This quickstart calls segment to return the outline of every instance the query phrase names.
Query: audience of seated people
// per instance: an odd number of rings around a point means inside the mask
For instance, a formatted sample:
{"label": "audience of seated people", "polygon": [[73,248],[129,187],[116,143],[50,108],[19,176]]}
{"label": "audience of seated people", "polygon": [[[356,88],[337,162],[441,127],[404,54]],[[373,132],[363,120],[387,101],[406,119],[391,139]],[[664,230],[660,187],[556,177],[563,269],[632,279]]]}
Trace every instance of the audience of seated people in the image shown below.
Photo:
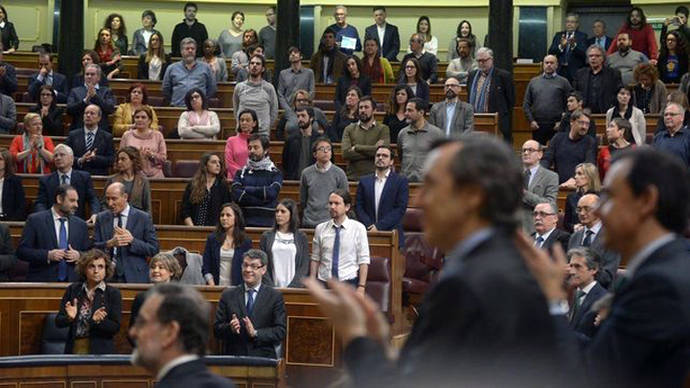
{"label": "audience of seated people", "polygon": [[234,202],[222,204],[219,218],[216,225],[216,230],[208,235],[204,248],[202,272],[207,285],[230,286],[238,286],[241,282],[241,268],[244,254],[252,248],[252,242],[245,232],[245,223],[241,208]]}
{"label": "audience of seated people", "polygon": [[324,206],[328,201],[328,196],[335,190],[348,190],[348,180],[344,171],[332,162],[332,154],[333,150],[331,141],[326,137],[320,137],[314,141],[311,149],[315,162],[304,169],[301,174],[300,181],[300,208],[303,214],[301,224],[305,227],[311,228],[325,221],[329,218],[328,208]]}
{"label": "audience of seated people", "polygon": [[[16,168],[11,152],[5,148],[0,148],[0,221],[24,221],[26,212],[26,203],[25,194],[21,178],[15,174]],[[6,248],[6,243],[0,239],[0,240]]]}
{"label": "audience of seated people", "polygon": [[[107,179],[105,186],[106,188],[113,182],[118,182],[123,184],[128,197],[128,203],[132,206],[142,211],[150,214],[152,213],[151,196],[151,190],[149,181],[142,171],[142,165],[141,154],[137,148],[130,146],[126,146],[119,149],[115,155],[115,163],[114,167],[115,173]],[[104,189],[103,206],[105,208],[105,191]]]}
{"label": "audience of seated people", "polygon": [[224,154],[225,164],[227,171],[227,180],[233,180],[237,172],[246,164],[249,157],[248,141],[251,135],[258,133],[258,127],[259,123],[256,113],[252,109],[247,109],[240,112],[238,116],[238,127],[236,131],[236,135],[232,136],[227,139]]}
{"label": "audience of seated people", "polygon": [[290,103],[290,107],[286,109],[276,125],[276,138],[279,140],[286,140],[300,129],[296,112],[300,108],[311,108],[313,112],[314,123],[312,128],[321,135],[325,135],[328,131],[330,125],[326,116],[322,110],[317,107],[313,106],[313,101],[310,93],[305,89],[297,89],[291,96]]}
{"label": "audience of seated people", "polygon": [[232,201],[230,190],[225,179],[226,173],[221,159],[218,155],[210,153],[206,153],[199,159],[199,168],[187,185],[182,198],[181,211],[181,216],[185,225],[192,226],[196,225],[207,226],[211,226],[215,225],[219,216],[222,205]]}
{"label": "audience of seated people", "polygon": [[121,138],[119,147],[132,146],[140,151],[142,158],[142,171],[147,178],[164,178],[163,165],[167,159],[167,150],[165,141],[161,132],[152,128],[153,109],[145,105],[135,109],[133,116],[134,123],[133,128],[126,131]]}
{"label": "audience of seated people", "polygon": [[29,108],[29,112],[36,113],[40,115],[45,133],[49,136],[64,136],[65,132],[63,121],[64,107],[57,107],[57,100],[53,86],[44,85],[39,88],[38,95],[38,101],[35,106]]}
{"label": "audience of seated people", "polygon": [[206,139],[213,140],[217,139],[221,129],[220,122],[218,116],[215,112],[208,109],[209,102],[203,91],[198,88],[193,88],[186,93],[185,98],[185,103],[187,110],[181,114],[177,124],[177,128],[178,134],[181,139]]}
{"label": "audience of seated people", "polygon": [[148,47],[143,53],[139,54],[138,67],[138,79],[161,81],[164,76],[168,67],[171,63],[171,55],[165,52],[163,35],[160,32],[154,31],[147,42]]}
{"label": "audience of seated people", "polygon": [[53,70],[52,56],[49,52],[41,51],[38,56],[38,72],[32,75],[29,81],[28,88],[28,92],[33,101],[39,101],[39,93],[43,86],[51,86],[53,89],[55,94],[54,96],[58,103],[63,104],[67,102],[67,94],[68,90],[67,85],[67,80],[65,76]]}
{"label": "audience of seated people", "polygon": [[197,62],[204,63],[209,67],[216,82],[228,82],[228,75],[227,66],[223,57],[218,56],[219,52],[219,46],[216,40],[210,39],[206,39],[203,43],[203,57],[197,59]]}
{"label": "audience of seated people", "polygon": [[347,175],[349,180],[357,181],[363,176],[374,172],[374,167],[371,162],[378,146],[390,144],[389,128],[381,123],[375,121],[374,112],[376,105],[375,101],[369,96],[363,96],[358,103],[359,120],[351,124],[345,128],[341,144],[343,154],[343,158],[347,161]]}
{"label": "audience of seated people", "polygon": [[9,150],[16,165],[16,170],[18,173],[43,174],[47,174],[51,172],[53,161],[53,154],[55,147],[51,138],[42,134],[42,130],[43,126],[41,117],[36,113],[28,113],[24,116],[23,123],[24,125],[23,134],[16,135],[12,140]]}

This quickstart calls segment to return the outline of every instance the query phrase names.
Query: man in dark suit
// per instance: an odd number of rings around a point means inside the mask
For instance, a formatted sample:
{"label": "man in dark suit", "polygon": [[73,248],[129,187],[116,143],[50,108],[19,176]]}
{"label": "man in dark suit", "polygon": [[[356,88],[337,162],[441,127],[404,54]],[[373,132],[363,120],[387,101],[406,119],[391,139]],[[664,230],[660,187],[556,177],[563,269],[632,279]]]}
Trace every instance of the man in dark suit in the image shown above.
{"label": "man in dark suit", "polygon": [[605,64],[606,57],[605,52],[600,46],[592,45],[587,50],[587,56],[589,63],[589,67],[584,67],[578,70],[572,81],[573,89],[580,92],[583,97],[583,104],[584,108],[588,108],[594,114],[605,113],[611,107],[618,103],[616,99],[618,89],[622,84],[621,75],[619,71],[612,68]]}
{"label": "man in dark suit", "polygon": [[562,248],[567,247],[569,242],[570,234],[563,230],[557,228],[558,218],[558,210],[555,202],[548,201],[539,203],[534,207],[533,214],[535,232],[531,235],[535,246],[551,252],[556,243],[560,243]]}
{"label": "man in dark suit", "polygon": [[149,271],[146,259],[158,253],[159,246],[151,215],[130,206],[127,201],[128,195],[123,184],[119,182],[113,182],[106,189],[105,201],[109,209],[98,214],[95,222],[94,233],[94,247],[111,252],[117,268],[111,282],[130,283],[149,283]]}
{"label": "man in dark suit", "polygon": [[579,24],[579,15],[571,13],[566,16],[565,26],[565,30],[556,33],[549,48],[548,54],[557,56],[559,65],[557,73],[572,82],[576,72],[586,64],[585,52],[587,49],[587,35],[578,30]]}
{"label": "man in dark suit", "polygon": [[[545,202],[556,202],[558,194],[558,174],[545,168],[540,165],[540,161],[543,155],[543,149],[539,142],[534,140],[528,140],[523,144],[521,156],[524,170],[524,177],[522,205],[521,213],[523,230],[529,234],[533,234],[535,227],[535,220],[532,214],[538,204]],[[559,213],[556,208],[555,214]]]}
{"label": "man in dark suit", "polygon": [[580,222],[583,226],[583,228],[573,233],[568,244],[568,249],[579,247],[587,247],[597,256],[600,262],[600,270],[598,276],[598,280],[604,288],[609,289],[614,283],[621,258],[620,254],[605,248],[603,236],[606,234],[602,223],[595,210],[599,205],[599,197],[595,194],[586,194],[580,198],[577,204],[577,211]]}
{"label": "man in dark suit", "polygon": [[0,93],[12,97],[18,86],[15,67],[9,63],[3,61],[3,51],[2,44],[0,41]]}
{"label": "man in dark suit", "polygon": [[398,62],[397,56],[400,50],[400,43],[399,32],[397,26],[387,23],[386,20],[387,15],[385,6],[377,6],[373,8],[374,24],[365,28],[365,41],[370,38],[375,39],[379,47],[379,54],[391,62]]}
{"label": "man in dark suit", "polygon": [[588,47],[594,44],[598,45],[606,51],[608,50],[612,42],[612,38],[606,35],[606,25],[604,21],[600,19],[598,19],[593,22],[592,27],[593,36],[587,40],[587,47]]}
{"label": "man in dark suit", "polygon": [[84,126],[82,118],[86,107],[91,104],[97,105],[101,108],[102,116],[99,125],[100,129],[109,130],[108,115],[114,112],[116,101],[111,91],[107,86],[103,86],[98,83],[101,78],[101,68],[96,64],[91,64],[86,66],[84,73],[84,85],[76,86],[70,90],[67,100],[67,111],[72,117],[72,122],[71,129],[76,129]]}
{"label": "man in dark suit", "polygon": [[[607,248],[621,252],[622,262],[627,265],[625,274],[617,284],[610,311],[584,352],[588,372],[596,386],[659,387],[682,387],[690,369],[690,262],[686,239],[682,237],[688,222],[690,187],[686,167],[670,155],[648,148],[639,148],[633,152],[623,154],[613,163],[606,176],[603,185],[607,195],[596,211],[606,228],[605,244]],[[538,280],[550,305],[565,305],[567,294],[563,287],[563,268],[566,259],[561,255],[550,256],[531,247],[523,240],[524,257],[532,272]],[[561,333],[567,333],[565,315],[567,309],[559,311],[553,310],[554,315],[563,314],[555,322],[561,325]]]}
{"label": "man in dark suit", "polygon": [[90,249],[91,244],[86,223],[82,220],[73,216],[78,207],[79,195],[76,189],[69,185],[60,185],[55,190],[53,199],[54,203],[50,209],[31,214],[27,219],[17,251],[18,258],[29,263],[27,281],[38,282],[75,281],[77,276],[74,270],[75,262],[79,259],[80,253]]}
{"label": "man in dark suit", "polygon": [[57,103],[63,104],[67,102],[67,81],[65,76],[53,70],[52,58],[50,53],[43,51],[39,53],[38,59],[39,71],[31,76],[28,87],[28,92],[34,102],[39,101],[39,96],[40,88],[45,85],[52,86],[55,93],[54,97]]}
{"label": "man in dark suit", "polygon": [[446,265],[438,282],[428,291],[410,335],[395,366],[386,357],[387,324],[371,299],[356,296],[355,291],[346,285],[329,281],[333,293],[327,293],[316,280],[309,279],[305,282],[320,306],[331,319],[344,342],[344,360],[355,386],[372,387],[398,387],[427,386],[430,381],[439,386],[456,386],[460,381],[475,386],[528,386],[547,385],[560,361],[555,354],[555,331],[544,297],[523,262],[515,245],[513,236],[518,225],[514,216],[520,205],[520,191],[513,189],[520,186],[522,179],[521,168],[509,146],[493,137],[473,136],[437,148],[430,153],[423,188],[419,201],[424,212],[425,234],[429,243],[448,253]]}
{"label": "man in dark suit", "polygon": [[569,327],[575,331],[591,338],[596,332],[597,327],[595,324],[596,311],[592,311],[592,305],[608,292],[597,282],[596,277],[599,268],[599,264],[592,251],[587,248],[573,248],[567,252],[568,262],[568,284],[575,289],[573,300],[570,306],[570,310],[568,315],[569,321]]}
{"label": "man in dark suit", "polygon": [[511,73],[499,68],[494,67],[493,58],[493,50],[482,46],[477,52],[476,56],[478,65],[478,70],[471,71],[468,77],[468,89],[469,97],[468,102],[474,107],[474,113],[492,113],[497,112],[499,115],[499,128],[506,141],[512,144],[512,113],[515,100],[515,92]]}
{"label": "man in dark suit", "polygon": [[129,327],[129,335],[136,343],[132,356],[132,364],[143,367],[157,377],[156,388],[183,388],[200,387],[231,388],[235,386],[228,379],[212,374],[200,358],[205,354],[209,335],[208,331],[210,310],[210,305],[195,288],[173,283],[163,283],[151,288],[138,314],[135,324]]}
{"label": "man in dark suit", "polygon": [[444,86],[446,99],[442,102],[434,103],[431,109],[428,122],[443,130],[447,137],[456,137],[466,132],[473,130],[474,116],[474,111],[472,106],[459,98],[459,93],[461,89],[460,81],[454,77],[448,77],[445,82]]}
{"label": "man in dark suit", "polygon": [[[70,184],[78,193],[79,206],[76,215],[86,221],[86,208],[85,204],[88,202],[92,217],[101,210],[99,199],[94,191],[90,174],[84,171],[76,170],[72,168],[74,158],[72,149],[68,146],[64,144],[59,144],[54,148],[53,161],[57,170],[49,175],[43,176],[39,179],[39,188],[34,207],[34,211],[40,211],[48,209],[53,205],[57,188],[63,184]],[[91,217],[90,222],[95,221]]]}
{"label": "man in dark suit", "polygon": [[104,130],[99,130],[98,126],[102,115],[100,107],[94,104],[90,104],[85,108],[83,117],[84,127],[70,131],[69,135],[65,142],[73,151],[76,158],[74,165],[75,169],[87,171],[92,175],[109,175],[109,170],[113,162],[113,157],[114,153],[113,146],[112,134]]}
{"label": "man in dark suit", "polygon": [[392,171],[394,163],[393,147],[382,145],[375,150],[375,170],[374,174],[364,176],[359,180],[356,197],[355,208],[357,219],[370,231],[383,231],[398,230],[399,238],[399,247],[402,248],[405,242],[402,225],[402,219],[406,211],[408,202],[408,182],[407,178]]}
{"label": "man in dark suit", "polygon": [[285,337],[286,331],[286,317],[284,301],[281,293],[269,286],[261,284],[261,280],[266,271],[268,260],[266,253],[257,249],[251,249],[244,254],[242,265],[242,273],[243,283],[236,287],[226,289],[222,294],[216,312],[214,327],[214,333],[217,339],[223,342],[224,354],[240,356],[250,356],[274,358],[280,358],[281,354],[277,354],[277,348]]}

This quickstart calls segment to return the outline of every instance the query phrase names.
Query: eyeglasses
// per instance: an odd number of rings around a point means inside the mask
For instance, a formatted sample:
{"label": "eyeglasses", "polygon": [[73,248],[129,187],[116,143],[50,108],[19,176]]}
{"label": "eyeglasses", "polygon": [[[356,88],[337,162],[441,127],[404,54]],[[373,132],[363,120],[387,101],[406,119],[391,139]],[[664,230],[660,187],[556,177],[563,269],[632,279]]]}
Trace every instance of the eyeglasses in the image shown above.
{"label": "eyeglasses", "polygon": [[317,151],[324,152],[331,152],[332,150],[332,148],[330,147],[322,147],[324,146],[316,148]]}
{"label": "eyeglasses", "polygon": [[681,114],[681,113],[670,112],[666,112],[665,111],[664,116],[677,116]]}
{"label": "eyeglasses", "polygon": [[554,215],[557,213],[548,213],[541,211],[534,211],[533,214],[534,217],[538,217],[537,216],[544,218],[543,217]]}
{"label": "eyeglasses", "polygon": [[242,265],[242,269],[251,269],[255,271],[263,267],[264,267],[264,265],[250,264],[243,263]]}
{"label": "eyeglasses", "polygon": [[523,153],[532,153],[540,151],[539,149],[531,148],[525,148],[520,151]]}
{"label": "eyeglasses", "polygon": [[576,207],[576,212],[580,213],[581,212],[589,212],[593,210],[595,208],[590,206],[585,206],[581,207],[580,206]]}
{"label": "eyeglasses", "polygon": [[443,86],[446,88],[454,88],[459,87],[462,85],[458,84],[447,84]]}

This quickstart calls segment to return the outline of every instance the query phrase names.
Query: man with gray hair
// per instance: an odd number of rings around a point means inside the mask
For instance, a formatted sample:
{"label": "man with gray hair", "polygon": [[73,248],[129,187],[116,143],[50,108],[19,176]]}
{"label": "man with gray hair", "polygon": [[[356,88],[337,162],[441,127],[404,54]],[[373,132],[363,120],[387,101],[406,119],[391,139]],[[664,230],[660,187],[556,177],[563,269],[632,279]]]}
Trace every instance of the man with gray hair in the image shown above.
{"label": "man with gray hair", "polygon": [[348,16],[347,8],[343,5],[336,5],[334,12],[335,23],[327,28],[335,32],[336,43],[340,50],[342,52],[347,55],[351,55],[356,51],[358,52],[362,50],[361,42],[356,27],[352,26],[347,23],[347,14]]}
{"label": "man with gray hair", "polygon": [[565,30],[556,33],[553,38],[552,43],[548,51],[548,54],[556,56],[559,64],[558,70],[558,74],[564,77],[569,81],[573,79],[577,71],[586,64],[587,34],[578,30],[579,24],[579,16],[573,12],[566,15],[565,24]]}
{"label": "man with gray hair", "polygon": [[185,107],[185,96],[190,89],[199,88],[206,94],[204,95],[208,98],[215,96],[217,87],[215,78],[207,64],[196,61],[197,42],[191,38],[184,38],[180,43],[180,48],[182,57],[181,61],[173,64],[168,67],[163,78],[163,94],[172,106]]}
{"label": "man with gray hair", "polygon": [[558,218],[558,207],[554,202],[548,201],[538,203],[534,208],[533,213],[534,232],[532,236],[535,246],[544,250],[551,251],[556,243],[560,243],[562,247],[567,247],[570,236],[568,232],[557,228]]}
{"label": "man with gray hair", "polygon": [[196,289],[173,283],[158,284],[148,291],[148,295],[139,312],[134,325],[129,328],[129,336],[137,343],[131,355],[132,364],[143,367],[155,375],[158,382],[155,387],[207,387],[232,388],[233,384],[228,379],[220,377],[211,373],[200,358],[204,355],[207,347],[210,306]]}
{"label": "man with gray hair", "polygon": [[242,356],[252,356],[274,358],[280,358],[279,347],[286,334],[286,317],[284,301],[281,293],[269,286],[262,284],[261,280],[267,270],[268,259],[266,253],[258,249],[250,249],[244,255],[242,265],[242,274],[243,282],[239,286],[226,289],[221,295],[216,312],[214,327],[214,336],[224,344],[223,354]]}
{"label": "man with gray hair", "polygon": [[[409,42],[411,52],[403,57],[401,64],[405,64],[408,59],[413,58],[419,62],[421,73],[419,76],[429,84],[437,82],[437,69],[438,61],[436,56],[425,51],[424,48],[425,39],[423,34],[416,33],[411,35]],[[404,66],[401,66],[399,76],[400,80],[404,80],[405,74]]]}
{"label": "man with gray hair", "polygon": [[99,65],[95,64],[88,64],[84,70],[84,85],[76,86],[70,90],[67,100],[67,111],[72,117],[72,124],[70,129],[84,128],[83,115],[87,106],[93,104],[99,106],[101,110],[101,117],[98,128],[109,131],[108,115],[115,111],[116,101],[110,88],[99,84],[101,77],[101,69]]}
{"label": "man with gray hair", "polygon": [[595,44],[590,46],[587,50],[587,56],[589,67],[584,67],[578,70],[572,81],[573,89],[580,92],[583,97],[583,107],[589,109],[593,114],[600,113],[605,113],[611,107],[617,104],[616,96],[620,86],[622,86],[621,75],[619,71],[612,68],[605,64],[606,58],[605,52],[601,46]]}
{"label": "man with gray hair", "polygon": [[592,305],[606,294],[606,290],[597,282],[596,277],[599,271],[600,266],[594,252],[587,248],[583,247],[569,249],[567,253],[568,263],[568,285],[576,289],[568,315],[570,328],[589,337],[593,337],[596,332],[597,327],[594,323],[596,312],[592,310]]}
{"label": "man with gray hair", "polygon": [[690,131],[687,127],[683,125],[683,118],[686,112],[684,108],[678,103],[672,102],[667,105],[664,111],[663,118],[666,129],[656,134],[653,140],[652,146],[658,150],[669,153],[677,157],[686,167],[690,167]]}

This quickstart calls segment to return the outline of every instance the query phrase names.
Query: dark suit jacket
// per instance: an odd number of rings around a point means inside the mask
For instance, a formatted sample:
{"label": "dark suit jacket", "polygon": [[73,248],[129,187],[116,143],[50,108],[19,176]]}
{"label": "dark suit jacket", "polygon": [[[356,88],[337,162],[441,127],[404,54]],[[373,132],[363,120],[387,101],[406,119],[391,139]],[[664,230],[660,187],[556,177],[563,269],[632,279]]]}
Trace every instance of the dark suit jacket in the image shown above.
{"label": "dark suit jacket", "polygon": [[9,227],[5,224],[0,224],[0,282],[9,281],[9,272],[14,268],[16,261],[15,251],[10,233]]}
{"label": "dark suit jacket", "polygon": [[368,228],[370,225],[375,224],[377,230],[384,231],[398,230],[399,238],[399,247],[402,248],[405,240],[402,225],[402,220],[407,208],[409,196],[408,181],[406,177],[391,171],[384,186],[379,203],[378,214],[375,210],[375,174],[366,175],[360,179],[357,188],[355,208],[357,219]]}
{"label": "dark suit jacket", "polygon": [[[4,75],[0,79],[0,93],[1,93],[10,97],[13,98],[14,93],[17,89],[18,86],[15,67],[9,63],[5,62],[0,62],[0,67],[4,66],[6,70]],[[5,48],[6,51],[9,48]]]}
{"label": "dark suit jacket", "polygon": [[[560,243],[564,251],[568,246],[570,237],[570,233],[567,232],[556,227],[542,244],[541,248],[551,252],[553,248],[556,243]],[[536,237],[536,232],[531,235],[534,240]]]}
{"label": "dark suit jacket", "polygon": [[[51,210],[46,210],[29,215],[22,232],[22,236],[17,251],[17,256],[20,260],[27,261],[29,265],[27,276],[27,281],[40,282],[55,282],[58,278],[58,262],[48,262],[48,250],[58,249],[58,242]],[[76,250],[83,252],[91,249],[91,244],[86,223],[77,217],[71,216],[68,221],[68,243]],[[73,264],[68,263],[68,280],[74,282],[77,278]]]}
{"label": "dark suit jacket", "polygon": [[548,385],[550,368],[559,365],[555,352],[555,328],[543,295],[513,243],[512,233],[497,230],[480,239],[475,235],[473,241],[466,240],[447,257],[446,266],[438,282],[428,291],[410,335],[400,354],[397,366],[392,366],[386,357],[383,347],[372,339],[360,337],[351,342],[345,349],[344,359],[355,386],[374,387],[401,387],[426,386],[430,380],[439,386],[456,386],[458,381],[472,381],[474,386],[515,386],[516,380],[527,386]]}
{"label": "dark suit jacket", "polygon": [[572,82],[573,88],[583,94],[583,107],[588,108],[594,113],[604,113],[616,103],[617,90],[622,84],[620,72],[605,65],[602,67],[602,77],[601,93],[598,101],[590,101],[589,94],[589,86],[590,88],[589,78],[592,70],[588,67],[584,67],[578,70]]}
{"label": "dark suit jacket", "polygon": [[[296,131],[288,136],[284,146],[282,157],[282,166],[285,180],[300,180],[302,171],[300,168],[300,164],[302,148],[302,140],[303,136],[301,131]],[[316,130],[312,130],[312,134],[310,138],[309,146],[311,150],[315,141],[322,136]],[[304,168],[316,162],[312,152],[310,150],[311,157],[308,164]]]}
{"label": "dark suit jacket", "polygon": [[[87,200],[92,214],[96,214],[101,210],[98,198],[94,191],[90,175],[88,172],[72,169],[70,183],[76,190],[79,196],[78,203],[78,208],[76,215],[86,221],[86,211],[85,206]],[[40,211],[49,209],[55,202],[55,196],[57,189],[60,184],[59,181],[58,172],[54,172],[49,175],[43,176],[39,179],[39,190],[35,204],[34,211]]]}
{"label": "dark suit jacket", "polygon": [[155,388],[234,388],[233,384],[229,379],[215,375],[209,371],[201,358],[192,361],[181,364],[170,370],[159,382],[155,384]]}
{"label": "dark suit jacket", "polygon": [[[597,280],[604,288],[609,289],[614,283],[621,258],[619,254],[604,247],[602,233],[604,230],[603,225],[589,247],[599,258],[600,270],[597,275]],[[569,249],[581,246],[584,236],[585,230],[583,228],[578,231],[573,233],[570,238],[568,245],[568,249]]]}
{"label": "dark suit jacket", "polygon": [[[48,116],[42,117],[43,129],[43,135],[48,136],[65,136],[65,130],[63,125],[62,116],[64,112],[64,108],[57,106],[53,106],[49,111]],[[34,106],[29,108],[30,112],[41,114],[41,110],[40,106]]]}
{"label": "dark suit jacket", "polygon": [[[130,245],[117,248],[122,250],[122,256],[124,276],[127,283],[149,283],[149,270],[146,259],[158,253],[159,247],[155,229],[152,220],[151,215],[147,213],[130,206],[125,228],[131,233],[134,238]],[[109,209],[98,214],[95,224],[94,231],[94,246],[100,249],[107,250],[106,241],[113,237],[114,230],[113,223],[113,214]]]}
{"label": "dark suit jacket", "polygon": [[[294,234],[296,250],[295,261],[295,273],[294,277],[287,287],[290,288],[300,288],[304,287],[301,281],[309,275],[310,251],[306,234],[298,229]],[[273,274],[274,268],[274,259],[272,255],[272,247],[274,243],[276,233],[274,229],[270,229],[262,234],[260,242],[259,248],[267,254],[268,258],[267,270],[262,279],[262,284],[269,286],[274,287],[275,281]]]}
{"label": "dark suit jacket", "polygon": [[[605,41],[605,45],[604,49],[607,51],[612,43],[613,39],[612,38],[608,36],[604,36]],[[586,43],[587,42],[585,50],[590,46],[596,43],[596,40],[597,38],[593,36],[593,37],[587,39]]]}
{"label": "dark suit jacket", "polygon": [[[212,274],[215,284],[219,286],[220,260],[220,249],[222,246],[222,242],[219,242],[215,232],[208,235],[203,256],[202,273],[205,277],[208,273]],[[241,264],[243,260],[243,256],[248,250],[252,248],[252,241],[248,237],[242,245],[235,247],[234,252],[231,269],[231,285],[236,286],[242,282],[241,268]]]}
{"label": "dark suit jacket", "polygon": [[690,359],[690,277],[690,264],[686,239],[676,238],[670,242],[656,249],[616,291],[608,318],[602,324],[587,350],[589,367],[596,375],[600,386],[657,387],[681,387],[687,376]]}
{"label": "dark suit jacket", "polygon": [[365,41],[369,38],[375,39],[379,47],[379,54],[393,63],[398,61],[397,56],[400,50],[400,41],[399,32],[397,26],[387,23],[386,24],[384,35],[384,44],[382,48],[379,39],[378,31],[376,23],[365,28]]}
{"label": "dark suit jacket", "polygon": [[69,93],[67,101],[67,111],[72,117],[72,124],[70,129],[75,129],[83,127],[83,114],[86,107],[91,104],[98,105],[101,109],[102,117],[98,127],[109,132],[108,115],[115,111],[116,101],[112,93],[110,88],[100,85],[96,92],[96,95],[91,98],[88,103],[83,102],[87,92],[87,87],[83,85],[72,88]]}
{"label": "dark suit jacket", "polygon": [[5,217],[1,219],[4,221],[25,221],[26,209],[25,194],[21,179],[18,175],[9,175],[4,178],[2,189],[2,207]]}
{"label": "dark suit jacket", "polygon": [[570,328],[579,333],[581,333],[589,337],[593,337],[596,332],[597,328],[594,324],[594,320],[598,312],[591,311],[592,305],[608,292],[597,282],[595,285],[585,297],[583,302],[574,316],[571,317],[570,322]]}
{"label": "dark suit jacket", "polygon": [[96,133],[93,146],[96,150],[96,157],[90,161],[83,164],[78,163],[78,159],[86,153],[86,145],[85,132],[84,128],[79,128],[69,132],[69,134],[65,142],[74,152],[74,159],[73,168],[86,171],[93,175],[100,175],[102,176],[109,175],[109,170],[113,163],[114,159],[113,137],[111,133],[104,130],[97,130]]}
{"label": "dark suit jacket", "polygon": [[[104,292],[99,289],[95,290],[93,305],[91,311],[91,315],[101,307],[105,307],[107,314],[106,318],[97,324],[90,318],[89,340],[90,354],[112,354],[116,353],[113,338],[119,332],[120,327],[122,308],[122,300],[120,290],[107,284]],[[79,281],[68,286],[63,296],[59,311],[55,318],[56,327],[69,327],[69,332],[65,348],[65,354],[72,354],[77,328],[77,319],[70,321],[66,313],[65,306],[66,302],[72,302],[75,298],[78,299],[78,308],[80,308],[83,300],[86,296],[83,288],[83,281]]]}
{"label": "dark suit jacket", "polygon": [[[144,55],[140,55],[138,62],[138,79],[149,80],[149,67],[145,60],[146,58],[146,54],[142,54]],[[159,76],[158,80],[162,80],[168,66],[172,63],[170,54],[166,54],[165,57],[166,62],[162,64],[162,67]]]}
{"label": "dark suit jacket", "polygon": [[[281,343],[285,337],[286,331],[286,315],[284,301],[281,293],[269,286],[262,284],[256,296],[252,314],[247,313],[245,299],[245,285],[243,281],[239,286],[234,287],[224,290],[218,303],[214,325],[214,334],[218,340],[223,342],[224,355],[251,356],[277,358],[275,347]],[[230,322],[234,313],[241,322],[243,317],[249,317],[257,333],[255,338],[249,337],[243,322],[239,334],[232,333]]]}
{"label": "dark suit jacket", "polygon": [[[62,104],[67,103],[67,94],[68,90],[66,77],[59,73],[53,70],[53,80],[52,87],[57,93],[56,99],[57,103]],[[39,81],[38,78],[39,73],[37,72],[32,75],[29,81],[28,92],[34,102],[39,102],[39,94],[40,88],[45,84],[45,76],[43,81]]]}
{"label": "dark suit jacket", "polygon": [[[575,40],[576,46],[572,49],[560,51],[559,46],[562,35],[566,33],[566,31],[560,31],[554,35],[548,54],[557,56],[559,64],[558,74],[568,79],[569,81],[573,79],[578,69],[579,69],[586,65],[587,35],[580,31],[575,31]],[[562,66],[567,63],[568,66]]]}
{"label": "dark suit jacket", "polygon": [[[513,107],[515,103],[515,93],[512,74],[502,69],[494,67],[493,72],[492,80],[489,91],[488,112],[499,112],[499,127],[505,138],[512,139],[512,133],[511,124]],[[470,89],[474,79],[478,74],[479,70],[475,70],[469,73],[467,83]]]}

